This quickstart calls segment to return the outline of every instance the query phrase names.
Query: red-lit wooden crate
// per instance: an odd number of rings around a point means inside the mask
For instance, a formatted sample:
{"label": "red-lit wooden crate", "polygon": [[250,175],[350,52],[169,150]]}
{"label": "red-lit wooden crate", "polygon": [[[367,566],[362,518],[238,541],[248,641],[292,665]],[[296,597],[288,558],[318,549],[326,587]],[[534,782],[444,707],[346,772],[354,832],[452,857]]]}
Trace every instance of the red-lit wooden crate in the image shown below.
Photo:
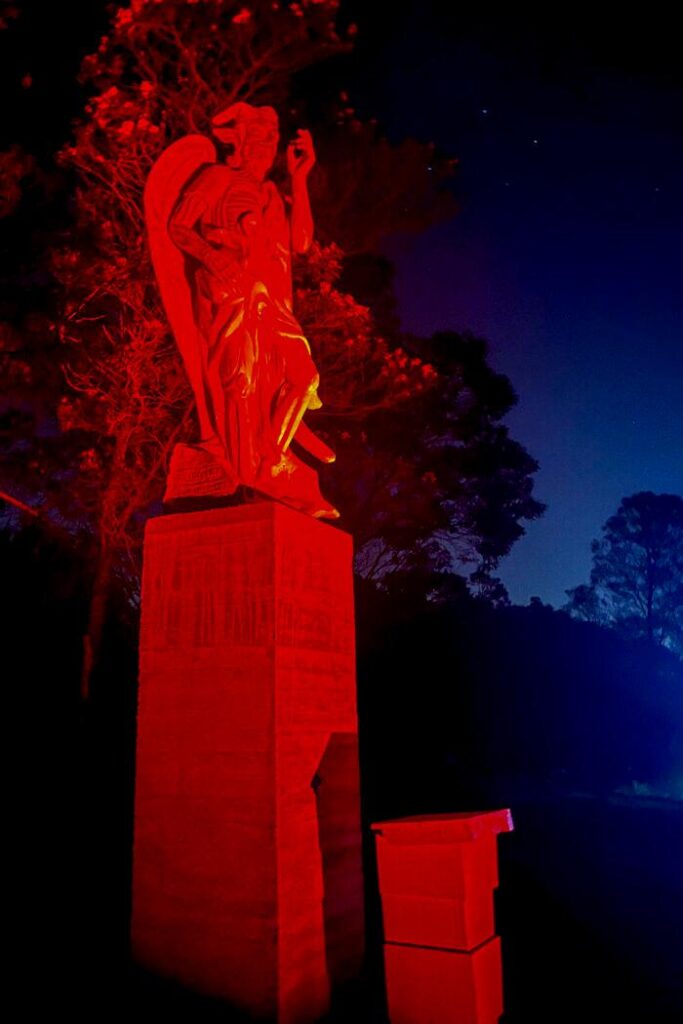
{"label": "red-lit wooden crate", "polygon": [[376,837],[380,889],[382,898],[385,941],[469,951],[494,935],[493,891],[498,883],[496,836],[513,828],[509,810],[489,812],[420,816],[376,823],[372,827]]}
{"label": "red-lit wooden crate", "polygon": [[388,1008],[391,1024],[497,1024],[503,1011],[500,940],[494,937],[473,951],[469,952],[424,948],[416,946],[385,944],[385,959]]}
{"label": "red-lit wooden crate", "polygon": [[487,896],[462,900],[429,898],[388,894],[383,895],[383,916],[385,941],[465,951],[470,950],[491,937],[495,931],[493,898],[489,889]]}

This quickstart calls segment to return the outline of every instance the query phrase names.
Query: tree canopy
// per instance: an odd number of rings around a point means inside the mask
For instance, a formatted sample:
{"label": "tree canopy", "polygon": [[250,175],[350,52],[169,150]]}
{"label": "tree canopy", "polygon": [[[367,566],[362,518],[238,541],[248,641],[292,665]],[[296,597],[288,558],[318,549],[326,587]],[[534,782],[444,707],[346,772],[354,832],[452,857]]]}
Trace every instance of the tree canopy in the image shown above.
{"label": "tree canopy", "polygon": [[567,591],[569,600],[565,607],[574,617],[607,625],[626,635],[644,637],[683,656],[683,497],[643,491],[624,498],[615,514],[608,519],[602,529],[602,536],[591,544],[593,563],[589,582]]}
{"label": "tree canopy", "polygon": [[[319,159],[310,179],[317,242],[295,265],[295,307],[320,370],[323,407],[310,423],[339,453],[322,486],[342,512],[341,526],[355,534],[358,573],[378,581],[410,575],[434,595],[456,574],[488,598],[506,598],[495,572],[498,562],[544,507],[532,497],[533,459],[502,422],[517,398],[509,381],[489,365],[486,341],[448,331],[429,339],[405,335],[397,318],[392,268],[381,252],[381,241],[394,232],[421,230],[457,212],[450,183],[457,161],[419,140],[389,144],[375,122],[360,120],[345,89],[306,101],[317,63],[352,50],[356,27],[341,26],[337,0],[235,3],[231,0],[136,0],[113,8],[109,29],[82,65],[81,82],[89,98],[55,164],[44,170],[24,150],[9,150],[0,161],[0,170],[8,184],[4,214],[32,265],[19,282],[8,271],[0,332],[0,355],[8,384],[0,426],[3,459],[0,488],[90,539],[94,601],[89,632],[96,648],[108,591],[114,583],[137,595],[143,522],[159,505],[172,446],[195,435],[191,393],[159,299],[145,239],[141,194],[148,171],[165,146],[187,132],[205,131],[215,110],[237,99],[277,107],[283,136],[302,124],[311,127]],[[39,234],[34,230],[36,203],[49,204],[56,193],[67,197],[58,217],[50,216]],[[297,74],[307,70],[306,89],[296,88]],[[286,189],[281,162],[272,175]]]}

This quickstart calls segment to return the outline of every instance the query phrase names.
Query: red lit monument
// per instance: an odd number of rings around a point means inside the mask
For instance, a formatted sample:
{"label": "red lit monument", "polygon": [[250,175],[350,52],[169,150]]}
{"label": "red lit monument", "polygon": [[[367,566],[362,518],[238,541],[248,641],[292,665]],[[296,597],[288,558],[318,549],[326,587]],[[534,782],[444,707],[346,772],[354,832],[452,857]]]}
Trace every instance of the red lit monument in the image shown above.
{"label": "red lit monument", "polygon": [[236,103],[214,116],[211,129],[222,150],[231,148],[224,160],[219,160],[213,140],[198,134],[186,135],[168,148],[153,167],[145,189],[145,209],[151,253],[164,304],[194,392],[201,435],[196,445],[178,445],[173,457],[165,499],[233,494],[241,484],[319,518],[336,518],[338,513],[319,493],[316,474],[290,450],[293,439],[318,461],[333,462],[334,454],[302,421],[307,408],[319,408],[318,377],[307,340],[292,311],[291,250],[302,253],[312,244],[313,226],[306,181],[315,158],[310,132],[300,131],[286,150],[291,183],[290,212],[274,183],[265,179],[278,149],[278,118],[273,108]]}
{"label": "red lit monument", "polygon": [[295,1024],[314,1021],[326,1012],[332,987],[358,973],[363,950],[363,894],[360,837],[351,537],[317,520],[338,515],[320,493],[316,473],[291,452],[293,440],[318,460],[333,461],[333,453],[304,424],[305,410],[318,406],[318,378],[308,344],[292,310],[290,247],[305,252],[313,233],[305,179],[314,160],[311,136],[302,131],[288,149],[291,190],[290,210],[267,175],[277,148],[277,120],[274,110],[238,103],[219,113],[211,125],[217,141],[233,150],[219,162],[213,141],[196,134],[178,140],[162,155],[149,176],[145,199],[151,251],[164,303],[194,391],[201,433],[197,443],[175,448],[166,499],[219,497],[245,491],[252,503],[169,515],[151,520],[146,530],[143,573],[134,842],[132,941],[134,957],[147,968],[260,1017]]}

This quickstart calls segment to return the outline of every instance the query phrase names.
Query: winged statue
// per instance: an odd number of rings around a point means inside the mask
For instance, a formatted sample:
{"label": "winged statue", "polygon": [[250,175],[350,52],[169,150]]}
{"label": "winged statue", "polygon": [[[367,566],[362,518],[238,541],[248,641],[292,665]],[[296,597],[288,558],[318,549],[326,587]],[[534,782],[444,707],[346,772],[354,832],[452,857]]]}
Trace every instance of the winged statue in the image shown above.
{"label": "winged statue", "polygon": [[164,500],[169,503],[188,498],[214,498],[243,494],[268,497],[318,518],[337,518],[339,513],[321,494],[316,470],[292,450],[292,444],[307,453],[310,461],[333,462],[335,453],[303,422],[307,410],[320,408],[319,378],[308,341],[293,312],[291,254],[307,252],[314,236],[306,178],[316,159],[310,133],[301,129],[286,149],[291,190],[286,202],[269,175],[279,143],[278,118],[274,108],[238,102],[219,112],[211,121],[211,136],[188,134],[167,147],[152,167],[145,186],[144,209],[151,256],[163,303],[195,397],[200,436],[195,444],[177,444],[172,455]]}

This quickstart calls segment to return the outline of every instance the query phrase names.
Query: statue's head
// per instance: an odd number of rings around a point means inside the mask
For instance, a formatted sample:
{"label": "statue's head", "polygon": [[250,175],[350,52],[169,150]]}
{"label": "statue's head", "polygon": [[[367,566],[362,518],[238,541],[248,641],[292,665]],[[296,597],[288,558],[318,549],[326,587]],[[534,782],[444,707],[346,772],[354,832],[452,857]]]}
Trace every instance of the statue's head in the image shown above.
{"label": "statue's head", "polygon": [[225,163],[236,169],[246,169],[261,181],[270,169],[276,156],[278,143],[278,120],[276,111],[272,107],[266,106],[256,107],[244,102],[239,102],[229,106],[215,115],[211,122],[211,129],[215,138],[224,145],[232,145],[233,150],[227,158]]}

